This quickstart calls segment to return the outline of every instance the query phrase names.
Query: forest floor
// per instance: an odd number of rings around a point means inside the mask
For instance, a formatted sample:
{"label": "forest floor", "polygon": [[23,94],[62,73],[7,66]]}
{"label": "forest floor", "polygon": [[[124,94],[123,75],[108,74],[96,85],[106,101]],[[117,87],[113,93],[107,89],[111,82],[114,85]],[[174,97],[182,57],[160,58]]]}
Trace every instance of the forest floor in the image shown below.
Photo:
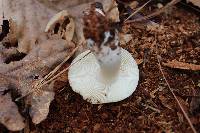
{"label": "forest floor", "polygon": [[[100,132],[104,133],[115,132],[146,132],[150,133],[173,132],[188,133],[192,132],[191,128],[188,123],[176,101],[169,89],[165,80],[160,70],[158,59],[161,63],[161,67],[168,82],[179,101],[189,117],[196,130],[200,132],[200,81],[200,71],[188,70],[167,67],[162,62],[166,63],[175,59],[180,62],[200,65],[200,17],[193,11],[179,5],[174,7],[173,7],[166,13],[164,13],[151,20],[159,24],[158,28],[144,28],[141,23],[135,23],[125,24],[122,28],[122,32],[132,35],[132,38],[128,43],[121,46],[126,49],[132,54],[135,59],[138,59],[142,62],[139,64],[140,78],[138,86],[132,96],[120,102],[100,105],[93,105],[87,102],[78,94],[72,91],[65,77],[56,82],[55,90],[56,94],[54,101],[51,103],[49,115],[43,122],[36,126],[32,127],[35,133],[41,132],[56,133],[72,132],[76,133],[81,132]],[[2,132],[7,131],[1,125],[0,129]],[[148,12],[146,9],[143,13]],[[173,67],[177,67],[175,63]]]}

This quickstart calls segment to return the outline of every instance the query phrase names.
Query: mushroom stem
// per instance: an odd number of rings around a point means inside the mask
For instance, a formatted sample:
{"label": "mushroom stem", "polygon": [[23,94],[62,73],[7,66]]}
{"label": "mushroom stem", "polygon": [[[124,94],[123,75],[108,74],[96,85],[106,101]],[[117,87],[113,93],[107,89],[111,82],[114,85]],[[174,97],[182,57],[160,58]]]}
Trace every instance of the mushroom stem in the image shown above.
{"label": "mushroom stem", "polygon": [[95,54],[95,56],[97,60],[98,64],[99,64],[101,69],[100,68],[101,81],[108,83],[110,83],[114,81],[115,81],[116,78],[120,69],[121,63],[121,49],[118,45],[115,50],[112,50],[110,47],[104,46],[102,47],[102,55],[104,54],[103,53],[107,53],[107,54],[103,56],[102,57],[100,53],[100,55]]}

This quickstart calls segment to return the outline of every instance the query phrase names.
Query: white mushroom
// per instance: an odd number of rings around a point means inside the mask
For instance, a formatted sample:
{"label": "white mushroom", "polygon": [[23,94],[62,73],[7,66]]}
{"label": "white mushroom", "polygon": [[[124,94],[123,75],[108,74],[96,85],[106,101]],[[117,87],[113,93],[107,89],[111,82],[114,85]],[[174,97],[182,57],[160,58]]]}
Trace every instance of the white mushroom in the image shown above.
{"label": "white mushroom", "polygon": [[[69,69],[69,82],[73,90],[83,96],[84,99],[92,103],[93,104],[116,102],[120,101],[130,96],[135,90],[137,86],[139,78],[139,71],[136,63],[129,52],[123,49],[121,49],[121,63],[119,71],[116,77],[116,79],[109,83],[106,83],[101,80],[103,78],[107,79],[106,78],[108,77],[103,77],[100,65],[94,55],[94,54],[91,53],[84,58],[83,57],[85,55],[90,51],[86,51],[79,55],[73,62],[78,62]],[[79,59],[83,58],[82,60]],[[80,60],[79,62],[76,61]]]}
{"label": "white mushroom", "polygon": [[[88,26],[84,29],[85,33],[85,37],[89,48],[90,48],[92,53],[88,54],[89,50],[84,52],[76,57],[72,63],[73,65],[70,67],[68,76],[69,78],[69,82],[73,90],[81,95],[82,95],[83,99],[87,100],[93,104],[100,104],[104,103],[117,102],[122,100],[130,96],[135,90],[137,86],[139,78],[139,72],[138,67],[135,61],[130,53],[124,49],[118,46],[119,44],[119,36],[117,30],[112,28],[108,28],[108,23],[105,23],[106,26],[104,26],[104,22],[108,22],[105,17],[105,15],[102,15],[103,11],[99,13],[99,9],[94,12],[90,12],[88,16],[85,17],[85,21]],[[98,25],[95,25],[95,22],[88,20],[90,17],[95,19],[100,20]],[[89,32],[94,32],[95,28],[98,33],[94,35]],[[96,3],[97,5],[99,7],[99,3]]]}

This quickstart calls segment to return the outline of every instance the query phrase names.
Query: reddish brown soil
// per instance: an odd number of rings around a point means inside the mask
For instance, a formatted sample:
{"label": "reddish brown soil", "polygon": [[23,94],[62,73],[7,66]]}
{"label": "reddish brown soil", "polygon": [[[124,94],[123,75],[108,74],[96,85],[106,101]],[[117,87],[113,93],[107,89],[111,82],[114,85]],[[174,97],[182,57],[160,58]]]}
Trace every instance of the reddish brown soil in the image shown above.
{"label": "reddish brown soil", "polygon": [[[200,18],[192,12],[180,7],[176,7],[172,9],[169,15],[163,14],[158,17],[159,23],[165,26],[163,30],[159,31],[148,31],[145,29],[136,29],[134,24],[126,25],[122,28],[124,32],[133,34],[133,38],[130,43],[123,46],[123,47],[131,52],[136,59],[143,59],[143,63],[139,65],[140,73],[140,79],[138,87],[132,96],[121,102],[101,105],[93,105],[83,100],[81,96],[72,91],[68,83],[60,82],[62,81],[57,82],[55,99],[50,106],[50,111],[47,119],[40,124],[33,128],[34,132],[40,133],[72,133],[84,132],[88,133],[93,132],[105,133],[118,132],[145,132],[152,133],[171,132],[190,133],[192,131],[189,125],[171,93],[168,88],[159,69],[157,58],[158,54],[162,62],[166,62],[169,60],[177,59],[179,61],[196,64],[200,64]],[[200,132],[200,109],[192,113],[190,105],[192,98],[196,95],[195,91],[199,90],[198,83],[200,83],[200,71],[180,70],[162,66],[163,70],[168,82],[173,89],[179,100],[186,111],[197,131]],[[65,86],[64,90],[61,89]]]}

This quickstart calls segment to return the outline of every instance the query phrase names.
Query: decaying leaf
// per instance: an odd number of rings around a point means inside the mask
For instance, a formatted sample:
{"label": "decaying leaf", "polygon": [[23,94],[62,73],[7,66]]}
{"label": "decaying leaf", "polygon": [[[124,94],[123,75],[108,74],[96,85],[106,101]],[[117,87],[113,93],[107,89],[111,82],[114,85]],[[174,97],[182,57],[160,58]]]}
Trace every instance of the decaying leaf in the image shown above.
{"label": "decaying leaf", "polygon": [[6,125],[8,129],[14,131],[18,130],[22,130],[25,126],[24,121],[23,123],[24,119],[23,118],[18,111],[17,105],[16,104],[12,102],[12,98],[11,98],[10,94],[8,94],[2,95],[1,93],[0,100],[0,122],[5,125]]}
{"label": "decaying leaf", "polygon": [[67,10],[64,10],[60,12],[53,17],[51,19],[48,23],[45,29],[45,32],[50,32],[54,34],[58,34],[61,38],[63,38],[68,41],[71,41],[73,39],[75,28],[75,24],[73,19],[69,14]]}
{"label": "decaying leaf", "polygon": [[188,70],[192,70],[196,71],[200,70],[200,65],[191,64],[177,61],[178,60],[171,60],[173,61],[169,61],[166,63],[162,63],[163,65],[171,68],[174,68]]}
{"label": "decaying leaf", "polygon": [[[60,39],[61,40],[49,40],[45,41],[42,45],[39,45],[29,52],[27,56],[20,61],[12,62],[8,64],[0,64],[0,72],[2,80],[0,82],[0,88],[6,88],[1,90],[1,98],[7,98],[2,100],[8,100],[8,105],[10,111],[7,111],[1,110],[2,108],[6,108],[4,104],[0,104],[0,110],[1,117],[0,122],[6,126],[10,130],[16,131],[21,129],[24,127],[23,123],[23,119],[21,115],[14,110],[17,110],[17,106],[13,106],[16,104],[11,100],[10,94],[15,90],[19,96],[24,96],[33,90],[35,85],[57,65],[67,56],[73,43]],[[29,113],[32,119],[33,123],[38,124],[47,117],[49,110],[49,106],[54,97],[53,86],[52,82],[51,84],[44,86],[39,93],[37,91],[31,94],[24,98],[25,104],[30,105],[30,111]],[[18,124],[22,125],[17,128],[15,126],[11,127],[9,126],[17,124],[15,120],[19,120]],[[5,119],[9,116],[9,121],[5,121]],[[24,101],[22,99],[17,102]],[[9,91],[6,93],[6,90],[11,90]],[[5,93],[7,95],[2,95]]]}

